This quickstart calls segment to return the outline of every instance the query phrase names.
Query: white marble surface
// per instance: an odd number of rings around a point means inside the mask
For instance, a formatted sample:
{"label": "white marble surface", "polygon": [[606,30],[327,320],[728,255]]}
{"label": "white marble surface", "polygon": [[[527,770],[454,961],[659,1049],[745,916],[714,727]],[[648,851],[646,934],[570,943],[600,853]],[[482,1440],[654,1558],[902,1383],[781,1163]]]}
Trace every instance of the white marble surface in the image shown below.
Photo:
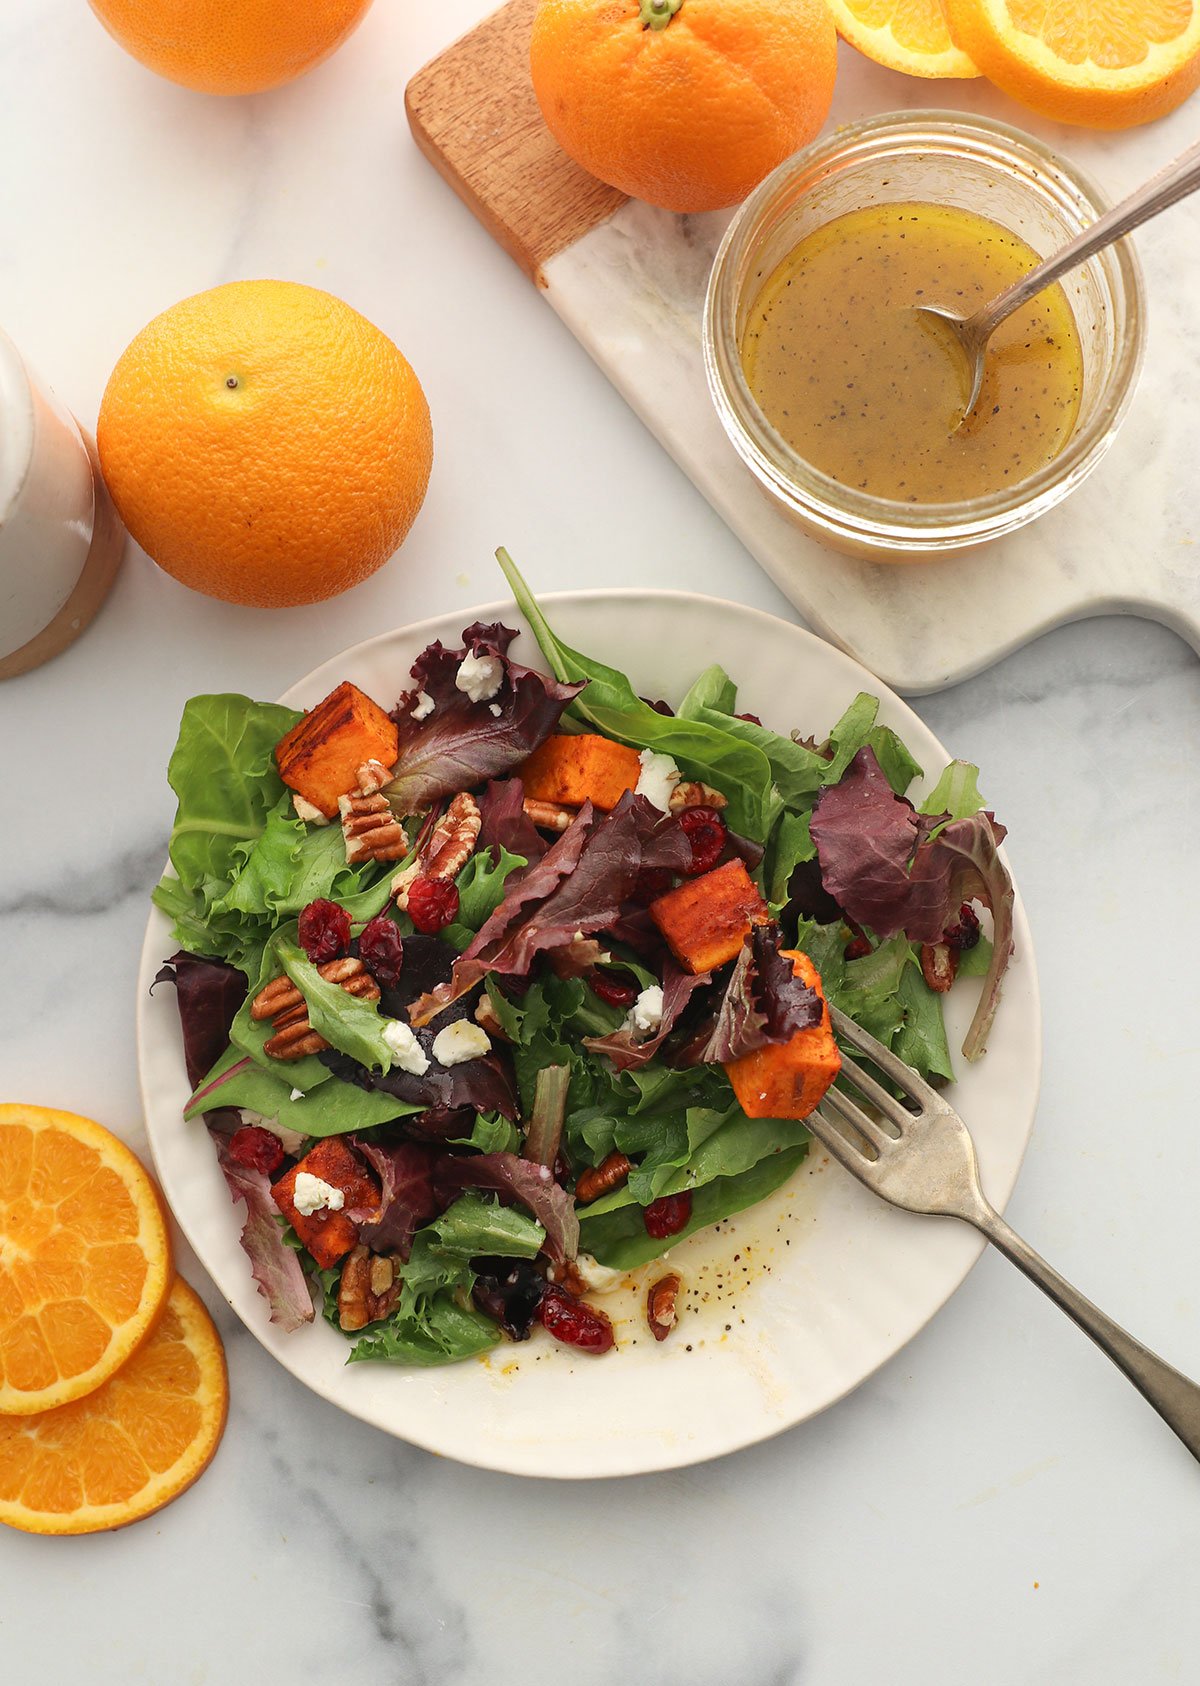
{"label": "white marble surface", "polygon": [[[1186,372],[1196,367],[1195,279],[1200,263],[1200,210],[1194,201],[1168,213],[1135,236],[1146,272],[1149,329],[1142,377],[1116,442],[1080,490],[1032,525],[967,555],[904,565],[831,558],[765,496],[731,444],[709,399],[703,365],[701,326],[708,274],[730,214],[679,218],[631,200],[610,220],[546,263],[547,298],[644,420],[810,624],[856,656],[898,689],[920,694],[962,680],[1051,627],[1082,617],[1128,610],[1162,621],[1200,647],[1200,572],[1195,563],[1196,512],[1177,492],[1190,481],[1200,444],[1200,409]],[[1130,192],[1194,141],[1197,121],[1194,105],[1149,128],[1118,136],[1071,131],[1022,111],[986,83],[932,83],[894,75],[843,49],[831,126],[887,110],[956,107],[1021,126],[1089,172],[1113,201]]]}
{"label": "white marble surface", "polygon": [[[61,1542],[0,1535],[0,1652],[9,1681],[168,1686],[254,1681],[336,1686],[608,1686],[628,1680],[656,1686],[929,1686],[1146,1686],[1194,1679],[1200,1627],[1193,1577],[1200,1531],[1196,1468],[1125,1382],[1000,1259],[986,1257],[935,1323],[873,1381],[825,1417],[753,1451],[681,1474],[603,1485],[541,1484],[476,1473],[412,1450],[341,1416],[301,1390],[226,1313],[186,1254],[182,1266],[213,1305],[228,1345],[234,1401],[226,1441],[203,1482],[160,1516],[113,1537]],[[171,816],[162,772],[182,699],[199,688],[243,687],[269,696],[336,649],[383,627],[495,595],[491,547],[506,541],[539,586],[654,583],[702,588],[787,614],[784,601],[520,275],[414,152],[402,116],[405,77],[477,12],[478,0],[423,11],[381,0],[343,53],[304,83],[258,100],[225,105],[160,84],[114,48],[78,0],[39,0],[0,17],[0,320],[66,402],[90,423],[111,363],[144,319],[179,296],[227,278],[274,273],[331,287],[392,331],[425,380],[438,436],[429,502],[398,561],[332,606],[265,617],[191,597],[134,552],[109,606],[73,652],[0,690],[0,762],[4,784],[0,1062],[4,1095],[85,1110],[144,1146],[134,1081],[132,988],[147,897]],[[986,792],[1005,821],[1039,947],[1048,1040],[1041,1116],[1009,1216],[1071,1276],[1170,1358],[1200,1375],[1196,989],[1200,920],[1193,892],[1200,698],[1195,656],[1171,632],[1136,620],[1102,620],[1062,630],[921,706],[945,742],[984,764]],[[901,100],[904,84],[880,78],[881,100]]]}

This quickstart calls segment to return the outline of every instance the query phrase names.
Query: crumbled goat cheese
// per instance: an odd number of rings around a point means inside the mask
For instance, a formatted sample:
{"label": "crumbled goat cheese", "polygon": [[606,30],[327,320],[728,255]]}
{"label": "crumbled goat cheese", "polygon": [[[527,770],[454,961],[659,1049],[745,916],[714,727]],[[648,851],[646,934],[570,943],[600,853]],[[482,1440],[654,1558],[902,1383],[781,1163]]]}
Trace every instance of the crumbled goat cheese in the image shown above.
{"label": "crumbled goat cheese", "polygon": [[645,749],[640,754],[641,770],[635,792],[645,797],[655,806],[667,812],[672,793],[681,778],[680,771],[670,756]]}
{"label": "crumbled goat cheese", "polygon": [[293,793],[292,802],[296,817],[304,823],[316,826],[324,826],[330,823],[328,818],[320,809],[298,793]]}
{"label": "crumbled goat cheese", "polygon": [[290,1101],[295,1102],[304,1099],[304,1091],[298,1088],[293,1087],[290,1094]]}
{"label": "crumbled goat cheese", "polygon": [[490,713],[495,717],[499,718],[503,712],[502,705],[493,702],[488,705]]}
{"label": "crumbled goat cheese", "polygon": [[504,669],[502,661],[496,656],[477,656],[472,653],[466,656],[460,665],[455,680],[456,688],[467,695],[473,703],[487,702],[496,695],[503,681]]}
{"label": "crumbled goat cheese", "polygon": [[417,1076],[422,1076],[428,1071],[430,1062],[410,1026],[402,1021],[391,1019],[386,1022],[381,1032],[382,1038],[394,1057],[394,1063],[401,1069]]}
{"label": "crumbled goat cheese", "polygon": [[417,693],[417,698],[410,711],[410,717],[417,721],[422,721],[435,711],[435,700],[422,690]]}
{"label": "crumbled goat cheese", "polygon": [[345,1202],[344,1191],[333,1186],[323,1179],[310,1173],[302,1171],[296,1175],[292,1193],[293,1202],[297,1211],[304,1216],[310,1216],[319,1211],[327,1209],[333,1211],[343,1209]]}
{"label": "crumbled goat cheese", "polygon": [[631,1010],[632,1025],[638,1030],[644,1032],[653,1032],[658,1030],[661,1025],[663,1013],[663,991],[660,985],[652,985],[641,991]]}
{"label": "crumbled goat cheese", "polygon": [[450,1067],[479,1057],[489,1052],[491,1047],[491,1040],[481,1026],[469,1020],[459,1020],[439,1032],[432,1045],[434,1057],[444,1066]]}
{"label": "crumbled goat cheese", "polygon": [[580,1252],[574,1262],[578,1274],[589,1291],[600,1294],[613,1291],[624,1279],[625,1273],[605,1266],[588,1253]]}

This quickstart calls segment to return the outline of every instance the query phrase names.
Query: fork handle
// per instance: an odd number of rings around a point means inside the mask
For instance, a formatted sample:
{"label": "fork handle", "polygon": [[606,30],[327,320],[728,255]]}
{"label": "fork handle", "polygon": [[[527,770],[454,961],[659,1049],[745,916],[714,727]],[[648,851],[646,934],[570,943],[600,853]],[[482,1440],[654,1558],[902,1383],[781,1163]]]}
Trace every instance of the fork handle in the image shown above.
{"label": "fork handle", "polygon": [[1027,1244],[991,1207],[966,1218],[1074,1321],[1126,1375],[1195,1457],[1200,1460],[1200,1386],[1166,1363],[1098,1309]]}

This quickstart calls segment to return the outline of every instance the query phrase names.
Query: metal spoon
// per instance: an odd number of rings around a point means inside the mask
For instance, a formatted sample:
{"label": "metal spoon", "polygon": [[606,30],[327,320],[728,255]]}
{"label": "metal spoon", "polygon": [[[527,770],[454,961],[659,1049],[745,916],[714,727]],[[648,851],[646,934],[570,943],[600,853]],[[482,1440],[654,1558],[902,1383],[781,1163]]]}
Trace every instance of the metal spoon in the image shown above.
{"label": "metal spoon", "polygon": [[1057,253],[1035,268],[969,317],[935,306],[914,306],[919,315],[934,318],[951,332],[966,357],[971,382],[969,399],[954,430],[960,429],[977,405],[983,381],[987,343],[997,327],[1012,313],[1092,255],[1200,188],[1200,145],[1199,141]]}

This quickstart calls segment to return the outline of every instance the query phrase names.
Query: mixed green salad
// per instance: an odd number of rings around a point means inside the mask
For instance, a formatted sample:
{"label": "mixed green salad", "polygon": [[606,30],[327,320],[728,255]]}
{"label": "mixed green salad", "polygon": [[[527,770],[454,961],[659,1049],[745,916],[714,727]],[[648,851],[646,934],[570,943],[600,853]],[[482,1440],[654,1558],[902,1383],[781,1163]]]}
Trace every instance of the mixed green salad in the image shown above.
{"label": "mixed green salad", "polygon": [[[905,794],[924,773],[864,693],[834,722],[804,721],[787,737],[739,709],[735,679],[711,665],[673,705],[640,697],[624,674],[563,644],[504,551],[499,559],[549,672],[515,663],[510,628],[475,623],[453,651],[436,642],[418,657],[395,705],[344,684],[308,714],[233,694],[188,701],[167,776],[178,799],[168,870],[153,894],[178,947],[159,975],[176,986],[191,1093],[184,1117],[209,1130],[233,1200],[245,1202],[242,1242],[274,1323],[295,1330],[321,1313],[350,1340],[349,1357],[425,1365],[461,1360],[539,1327],[584,1352],[612,1347],[612,1326],[594,1297],[609,1281],[661,1257],[686,1236],[765,1199],[794,1173],[810,1145],[804,1117],[838,1073],[826,1002],[833,1002],[935,1082],[953,1077],[942,999],[957,976],[984,977],[964,1055],[982,1054],[1011,950],[1012,886],[996,851],[1005,831],[983,807],[974,766],[953,761],[918,807]],[[673,1323],[675,1273],[650,1287],[650,1328],[661,1339]]]}

